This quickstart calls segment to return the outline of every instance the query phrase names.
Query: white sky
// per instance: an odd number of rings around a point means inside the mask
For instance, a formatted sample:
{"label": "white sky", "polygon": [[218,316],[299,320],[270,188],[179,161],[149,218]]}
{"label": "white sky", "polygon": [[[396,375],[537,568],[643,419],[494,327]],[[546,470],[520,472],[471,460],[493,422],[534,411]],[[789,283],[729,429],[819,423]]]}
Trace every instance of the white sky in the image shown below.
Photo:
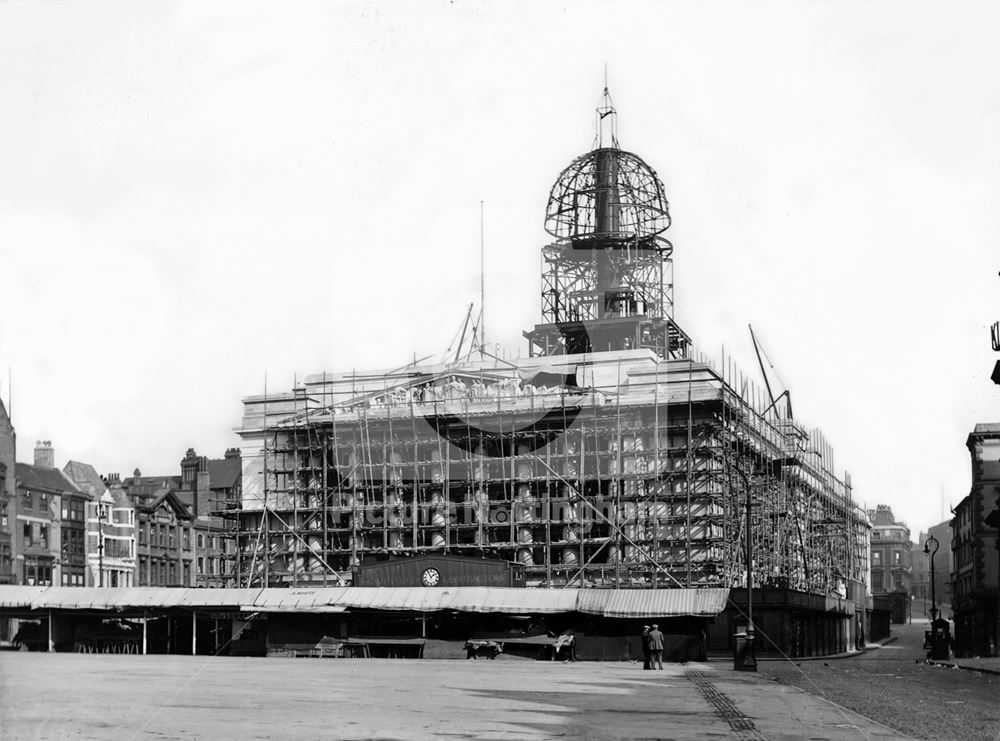
{"label": "white sky", "polygon": [[19,460],[30,461],[35,439],[52,439],[60,466],[69,458],[91,462],[102,472],[175,473],[187,446],[214,457],[234,444],[244,394],[290,388],[295,372],[395,366],[446,347],[478,289],[479,200],[486,200],[488,328],[493,338],[525,353],[520,331],[537,321],[542,223],[548,190],[563,166],[590,147],[606,61],[622,146],[643,156],[665,180],[674,221],[676,317],[704,351],[717,355],[723,343],[751,374],[756,367],[746,323],[751,322],[792,393],[797,419],[824,429],[863,504],[888,503],[916,531],[938,521],[969,489],[967,434],[976,422],[1000,420],[1000,389],[992,385],[988,325],[1000,317],[997,248],[1000,243],[1000,7],[993,3],[789,2],[515,3],[3,3],[0,7],[0,388],[8,401],[7,366],[12,367]]}

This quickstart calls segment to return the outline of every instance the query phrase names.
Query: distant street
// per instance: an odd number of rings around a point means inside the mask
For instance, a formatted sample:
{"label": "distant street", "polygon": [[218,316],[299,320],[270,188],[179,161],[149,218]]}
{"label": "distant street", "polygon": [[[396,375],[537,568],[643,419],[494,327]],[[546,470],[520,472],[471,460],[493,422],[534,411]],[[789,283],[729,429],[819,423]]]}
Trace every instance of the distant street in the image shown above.
{"label": "distant street", "polygon": [[923,632],[928,626],[926,619],[909,625],[891,626],[897,641],[854,658],[792,662],[760,662],[760,673],[827,698],[876,721],[920,739],[991,740],[1000,739],[1000,676],[924,664]]}

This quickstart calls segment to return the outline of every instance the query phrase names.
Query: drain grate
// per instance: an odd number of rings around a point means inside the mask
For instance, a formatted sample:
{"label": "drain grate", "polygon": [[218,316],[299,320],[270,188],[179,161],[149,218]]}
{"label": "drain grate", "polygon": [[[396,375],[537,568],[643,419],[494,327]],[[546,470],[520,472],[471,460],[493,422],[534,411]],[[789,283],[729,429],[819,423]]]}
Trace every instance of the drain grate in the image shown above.
{"label": "drain grate", "polygon": [[720,691],[709,679],[705,673],[694,670],[686,670],[685,674],[698,688],[707,701],[715,708],[717,714],[728,723],[732,731],[738,733],[737,737],[743,741],[766,741],[757,729],[752,719],[744,715],[730,698]]}

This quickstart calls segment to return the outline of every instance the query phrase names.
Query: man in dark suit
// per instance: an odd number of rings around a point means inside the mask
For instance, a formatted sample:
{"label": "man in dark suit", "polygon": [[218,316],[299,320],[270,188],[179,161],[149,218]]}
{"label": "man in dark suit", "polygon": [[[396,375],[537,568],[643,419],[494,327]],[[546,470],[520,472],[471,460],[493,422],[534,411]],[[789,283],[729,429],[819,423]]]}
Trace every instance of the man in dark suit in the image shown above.
{"label": "man in dark suit", "polygon": [[651,668],[663,670],[662,656],[664,645],[664,634],[658,630],[658,624],[653,624],[649,634],[649,643],[651,655]]}
{"label": "man in dark suit", "polygon": [[649,634],[650,632],[650,626],[644,624],[641,635],[641,638],[644,661],[643,670],[649,670],[652,668],[651,663],[651,654]]}

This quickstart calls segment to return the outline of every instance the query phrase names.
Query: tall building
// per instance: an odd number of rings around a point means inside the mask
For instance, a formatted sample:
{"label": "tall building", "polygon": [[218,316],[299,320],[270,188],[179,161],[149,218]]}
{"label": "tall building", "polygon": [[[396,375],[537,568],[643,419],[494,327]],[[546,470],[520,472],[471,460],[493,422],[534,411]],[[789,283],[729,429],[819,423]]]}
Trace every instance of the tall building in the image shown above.
{"label": "tall building", "polygon": [[235,586],[234,568],[236,553],[235,539],[230,528],[226,527],[218,512],[239,500],[242,466],[239,449],[230,448],[222,459],[212,459],[198,455],[190,448],[181,462],[181,485],[176,494],[192,513],[195,543],[195,585],[207,587],[220,587]]}
{"label": "tall building", "polygon": [[[83,513],[72,513],[78,517],[82,515],[86,523],[87,565],[86,586],[119,587],[129,587],[134,585],[136,568],[135,525],[135,508],[118,485],[114,493],[92,465],[69,460],[63,471],[90,499]],[[64,508],[64,519],[68,516]]]}
{"label": "tall building", "polygon": [[[288,392],[245,398],[242,428],[243,488],[240,506],[226,511],[239,539],[237,571],[241,585],[290,586],[351,583],[356,569],[384,560],[436,553],[512,561],[522,565],[528,587],[656,588],[748,585],[747,553],[753,560],[748,582],[755,588],[802,593],[799,604],[844,604],[839,620],[865,612],[869,550],[867,517],[853,502],[849,477],[834,466],[833,451],[820,432],[794,419],[788,398],[773,398],[739,371],[730,358],[709,359],[673,319],[672,244],[664,237],[671,220],[664,185],[654,170],[639,157],[618,147],[614,111],[608,98],[600,112],[597,148],[578,157],[555,179],[543,221],[551,239],[542,249],[541,323],[525,333],[530,356],[514,361],[498,358],[484,340],[482,323],[468,317],[459,349],[442,364],[411,363],[395,370],[307,375]],[[789,608],[780,627],[789,644],[803,643],[808,619]]]}
{"label": "tall building", "polygon": [[38,441],[34,451],[34,464],[16,463],[17,496],[16,501],[17,526],[15,532],[18,580],[20,584],[79,586],[85,585],[86,549],[84,511],[90,496],[78,488],[64,473],[55,467],[55,453],[50,441]]}
{"label": "tall building", "polygon": [[136,574],[135,583],[139,586],[195,586],[193,566],[194,558],[193,517],[188,507],[181,501],[176,492],[180,487],[180,477],[168,476],[143,476],[137,468],[133,476],[120,482],[117,475],[109,475],[109,490],[114,491],[119,485],[135,508],[136,538]]}
{"label": "tall building", "polygon": [[912,575],[911,558],[912,545],[908,526],[904,523],[897,521],[891,508],[886,505],[879,505],[868,513],[872,524],[871,537],[871,589],[875,596],[889,597],[892,601],[892,622],[903,623],[909,617]]}
{"label": "tall building", "polygon": [[[0,398],[0,585],[16,583],[16,576],[14,566],[15,558],[12,531],[16,520],[14,495],[16,487],[15,468],[16,446],[16,434],[3,401]],[[6,639],[2,632],[7,621],[0,620],[0,640]]]}
{"label": "tall building", "polygon": [[138,555],[136,584],[145,585],[178,585],[208,587],[235,586],[236,548],[232,528],[226,526],[219,512],[239,502],[242,479],[242,464],[239,450],[231,447],[221,459],[212,459],[197,454],[194,449],[188,449],[180,464],[180,476],[143,476],[137,468],[133,476],[121,481],[117,474],[108,478],[116,484],[110,487],[112,495],[120,489],[135,506]]}
{"label": "tall building", "polygon": [[952,604],[954,613],[956,654],[997,656],[1000,643],[1000,540],[998,536],[1000,523],[992,513],[1000,508],[1000,423],[977,424],[967,440],[972,466],[972,485],[969,494],[954,508],[951,522],[954,559]]}

